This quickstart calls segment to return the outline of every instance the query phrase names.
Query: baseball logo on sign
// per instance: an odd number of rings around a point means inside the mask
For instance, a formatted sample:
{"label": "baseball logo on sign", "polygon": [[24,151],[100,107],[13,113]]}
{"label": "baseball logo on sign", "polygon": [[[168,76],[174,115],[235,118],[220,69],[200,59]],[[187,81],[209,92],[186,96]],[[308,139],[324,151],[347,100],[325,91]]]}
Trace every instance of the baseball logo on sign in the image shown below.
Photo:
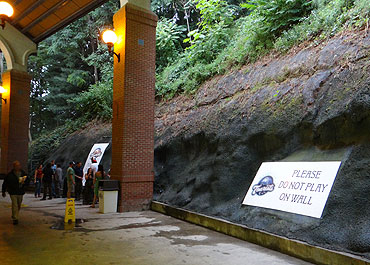
{"label": "baseball logo on sign", "polygon": [[273,179],[271,176],[265,176],[257,183],[259,184],[254,185],[252,189],[252,195],[256,195],[261,196],[267,193],[267,192],[271,192],[274,190],[275,186]]}

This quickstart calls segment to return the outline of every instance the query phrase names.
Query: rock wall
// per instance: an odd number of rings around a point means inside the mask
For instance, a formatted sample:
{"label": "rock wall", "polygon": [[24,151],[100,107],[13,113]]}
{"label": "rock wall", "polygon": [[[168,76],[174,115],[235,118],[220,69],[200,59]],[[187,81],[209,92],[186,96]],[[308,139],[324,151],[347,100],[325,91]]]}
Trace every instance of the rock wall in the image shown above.
{"label": "rock wall", "polygon": [[[298,47],[285,56],[267,58],[253,65],[249,65],[240,70],[210,80],[192,97],[180,96],[170,101],[159,103],[156,112],[155,187],[155,200],[225,219],[259,229],[327,248],[349,252],[370,258],[370,60],[370,38],[366,31],[348,33],[334,38],[318,46]],[[243,199],[261,163],[265,161],[282,161],[322,161],[341,160],[342,164],[328,200],[321,219],[312,218],[274,210],[242,205]]]}

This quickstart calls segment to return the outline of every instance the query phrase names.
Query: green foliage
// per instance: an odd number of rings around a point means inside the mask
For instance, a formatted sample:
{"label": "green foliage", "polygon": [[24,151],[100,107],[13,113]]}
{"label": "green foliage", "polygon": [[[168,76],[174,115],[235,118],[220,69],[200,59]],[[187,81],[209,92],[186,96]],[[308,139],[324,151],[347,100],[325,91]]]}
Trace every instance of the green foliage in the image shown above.
{"label": "green foliage", "polygon": [[359,0],[355,1],[343,0],[337,0],[329,1],[325,5],[325,1],[321,0],[322,1],[316,1],[316,5],[320,7],[320,8],[313,10],[310,16],[305,19],[299,24],[293,27],[291,30],[283,32],[281,36],[276,41],[274,46],[278,51],[285,52],[293,46],[307,40],[315,39],[318,41],[322,39],[325,39],[348,27],[361,27],[369,21],[370,11],[370,6],[367,0]]}
{"label": "green foliage", "polygon": [[199,20],[199,13],[195,8],[195,4],[194,6],[193,0],[151,0],[151,8],[157,15],[161,19],[168,19],[173,20],[176,24],[181,25],[187,25],[188,31],[195,28]]}
{"label": "green foliage", "polygon": [[235,21],[235,17],[241,10],[225,1],[221,0],[199,0],[196,6],[201,15],[201,19],[198,24],[198,28],[189,33],[189,38],[184,40],[192,44],[184,53],[181,60],[169,66],[157,75],[157,93],[159,96],[170,97],[181,91],[190,92],[194,92],[199,86],[203,82],[213,75],[223,73],[229,66],[246,62],[247,60],[252,61],[267,50],[273,47],[274,36],[277,35],[289,26],[300,21],[302,15],[308,13],[311,6],[310,1],[300,0],[276,0],[272,1],[258,0],[254,5],[241,5],[244,7],[253,7],[253,11],[251,15]]}
{"label": "green foliage", "polygon": [[[213,27],[217,24],[223,24],[230,25],[233,20],[233,14],[236,12],[235,7],[228,4],[227,1],[221,0],[195,0],[196,4],[196,7],[199,12],[201,16],[201,20],[198,24],[198,29],[194,31],[199,33],[204,39],[204,35],[211,31]],[[199,36],[198,36],[193,39],[195,42]]]}
{"label": "green foliage", "polygon": [[202,0],[197,2],[196,6],[201,15],[201,19],[197,26],[198,28],[192,31],[188,34],[189,38],[185,39],[185,42],[190,42],[191,46],[186,49],[182,55],[178,56],[178,60],[166,68],[162,71],[157,71],[157,84],[156,82],[157,95],[168,98],[173,96],[180,91],[192,92],[211,75],[215,74],[215,68],[209,64],[213,62],[217,56],[230,42],[230,36],[233,30],[230,25],[233,21],[233,17],[237,9],[234,5],[229,5],[226,1],[220,0],[214,0],[210,1]]}
{"label": "green foliage", "polygon": [[69,120],[62,125],[51,131],[46,131],[40,134],[37,139],[33,141],[29,149],[29,161],[40,163],[44,162],[48,157],[63,141],[70,134],[83,128],[87,122],[85,119],[81,118],[73,121]]}
{"label": "green foliage", "polygon": [[246,63],[253,62],[273,49],[283,52],[304,41],[313,39],[316,43],[346,28],[369,26],[369,13],[370,6],[367,0],[314,0],[310,1],[302,0],[258,0],[240,5],[250,11],[249,15],[236,19],[230,14],[237,14],[242,12],[236,11],[229,12],[229,5],[224,1],[203,1],[198,2],[197,8],[207,10],[201,11],[201,21],[198,25],[198,29],[193,31],[187,41],[192,43],[191,47],[185,50],[178,60],[157,73],[157,95],[166,98],[170,98],[178,93],[184,92],[193,93],[206,80],[216,74],[222,74],[235,67],[239,67]]}
{"label": "green foliage", "polygon": [[[242,6],[251,8],[253,12],[257,13],[257,17],[261,17],[263,19],[263,23],[261,23],[262,28],[259,28],[260,33],[265,39],[269,38],[273,39],[281,34],[285,30],[289,29],[292,25],[296,24],[306,17],[312,9],[312,2],[305,0],[256,0],[254,3],[254,7],[252,8],[250,3],[240,5]],[[260,41],[264,41],[263,39]]]}
{"label": "green foliage", "polygon": [[179,26],[171,20],[166,18],[163,18],[158,21],[156,32],[156,59],[157,57],[156,63],[157,71],[160,71],[170,63],[173,63],[177,58],[179,53],[181,53],[183,49],[181,45],[182,41],[184,38],[184,32],[186,31],[186,27],[183,25]]}
{"label": "green foliage", "polygon": [[99,82],[91,86],[90,89],[81,93],[75,98],[70,100],[69,103],[74,106],[75,106],[76,116],[83,117],[89,120],[97,119],[108,120],[112,119],[112,113],[113,91],[113,82],[111,81],[109,85],[105,82]]}
{"label": "green foliage", "polygon": [[212,60],[229,42],[229,33],[230,25],[233,21],[233,17],[236,12],[235,6],[227,4],[227,1],[221,0],[196,0],[196,7],[200,14],[201,15],[200,22],[197,24],[198,28],[188,33],[188,38],[183,41],[186,43],[188,42],[192,45],[187,49],[194,50],[187,55],[193,60],[201,60],[208,62]]}

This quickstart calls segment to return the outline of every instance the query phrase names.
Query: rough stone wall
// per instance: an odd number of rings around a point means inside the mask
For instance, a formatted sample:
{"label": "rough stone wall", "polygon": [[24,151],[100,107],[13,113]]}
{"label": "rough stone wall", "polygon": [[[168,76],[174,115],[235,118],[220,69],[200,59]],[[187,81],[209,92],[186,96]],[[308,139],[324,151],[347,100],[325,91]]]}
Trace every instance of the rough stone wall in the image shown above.
{"label": "rough stone wall", "polygon": [[[352,32],[332,39],[320,46],[301,48],[282,57],[269,58],[224,76],[216,77],[203,86],[194,97],[182,97],[159,104],[156,113],[155,186],[155,199],[176,206],[215,216],[291,238],[328,248],[350,252],[370,258],[370,60],[370,36],[365,32]],[[342,164],[328,200],[321,219],[317,219],[278,211],[242,205],[243,199],[261,163],[265,161],[321,161],[342,159]]]}

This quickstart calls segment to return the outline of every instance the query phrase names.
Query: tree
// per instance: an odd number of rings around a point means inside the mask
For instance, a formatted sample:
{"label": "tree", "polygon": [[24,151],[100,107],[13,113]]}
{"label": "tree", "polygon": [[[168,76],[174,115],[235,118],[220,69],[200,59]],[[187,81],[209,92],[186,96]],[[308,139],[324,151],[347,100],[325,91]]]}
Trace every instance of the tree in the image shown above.
{"label": "tree", "polygon": [[37,134],[44,130],[49,130],[63,123],[69,119],[75,119],[81,117],[84,113],[79,112],[74,100],[87,91],[97,85],[111,87],[111,83],[109,78],[105,78],[106,75],[111,76],[113,69],[112,59],[105,46],[100,45],[100,33],[106,28],[112,28],[112,19],[113,15],[119,8],[119,0],[111,0],[82,18],[76,21],[39,44],[37,56],[30,57],[29,64],[29,70],[33,78],[31,84],[31,128],[32,134]]}

